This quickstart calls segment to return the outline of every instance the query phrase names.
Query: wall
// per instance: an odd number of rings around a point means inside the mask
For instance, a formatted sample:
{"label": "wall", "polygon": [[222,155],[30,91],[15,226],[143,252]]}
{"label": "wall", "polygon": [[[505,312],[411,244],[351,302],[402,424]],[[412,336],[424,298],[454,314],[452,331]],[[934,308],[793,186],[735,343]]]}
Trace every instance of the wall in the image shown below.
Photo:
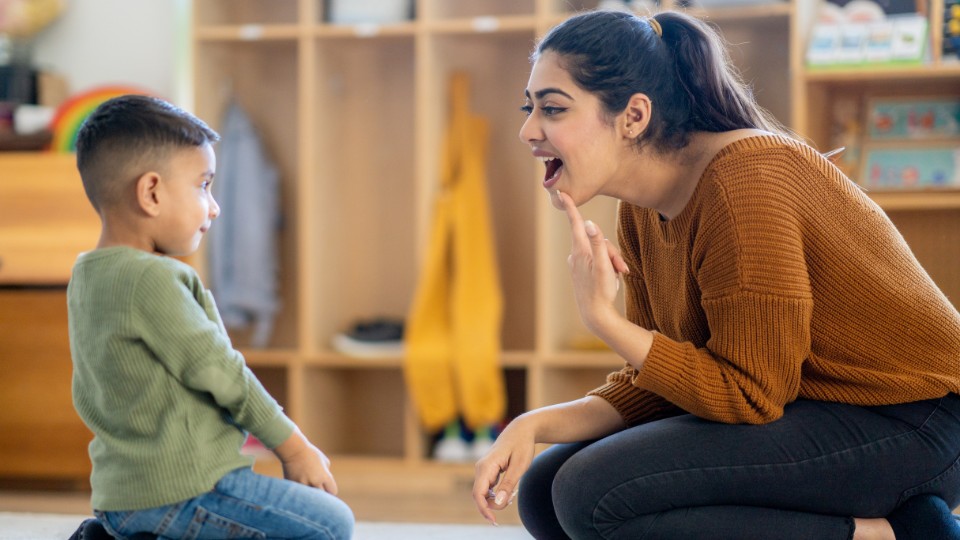
{"label": "wall", "polygon": [[185,107],[190,106],[189,0],[66,0],[67,7],[61,16],[35,38],[33,56],[34,64],[66,76],[71,94],[99,85],[123,83],[140,86]]}

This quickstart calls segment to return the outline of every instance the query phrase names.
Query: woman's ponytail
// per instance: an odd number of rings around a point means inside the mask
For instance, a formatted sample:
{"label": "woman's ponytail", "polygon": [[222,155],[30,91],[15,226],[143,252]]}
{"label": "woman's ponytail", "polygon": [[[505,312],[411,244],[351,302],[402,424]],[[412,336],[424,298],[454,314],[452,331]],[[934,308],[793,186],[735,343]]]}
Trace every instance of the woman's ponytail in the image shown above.
{"label": "woman's ponytail", "polygon": [[663,30],[663,39],[672,53],[675,67],[676,79],[692,105],[691,127],[696,130],[715,132],[746,128],[755,128],[775,132],[784,131],[780,123],[756,103],[751,90],[734,67],[722,38],[710,25],[694,17],[675,12],[665,12],[656,16]]}

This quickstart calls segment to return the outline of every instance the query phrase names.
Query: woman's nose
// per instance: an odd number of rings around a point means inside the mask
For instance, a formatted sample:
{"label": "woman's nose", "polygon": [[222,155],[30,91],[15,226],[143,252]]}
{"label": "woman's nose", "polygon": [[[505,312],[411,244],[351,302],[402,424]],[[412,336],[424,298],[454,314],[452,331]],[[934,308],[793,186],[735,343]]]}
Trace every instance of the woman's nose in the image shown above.
{"label": "woman's nose", "polygon": [[528,144],[532,142],[538,141],[543,139],[543,135],[538,123],[534,116],[531,113],[526,119],[521,127],[519,134],[519,137],[522,142]]}

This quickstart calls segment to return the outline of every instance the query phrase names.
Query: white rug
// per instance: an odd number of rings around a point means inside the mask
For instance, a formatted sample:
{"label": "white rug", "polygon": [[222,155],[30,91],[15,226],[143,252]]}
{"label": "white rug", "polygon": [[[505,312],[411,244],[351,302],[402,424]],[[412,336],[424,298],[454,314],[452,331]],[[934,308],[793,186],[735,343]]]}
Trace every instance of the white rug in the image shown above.
{"label": "white rug", "polygon": [[[459,525],[391,523],[360,522],[356,524],[354,540],[528,540],[532,537],[519,526]],[[87,516],[55,514],[21,513],[0,512],[0,540],[66,540]]]}

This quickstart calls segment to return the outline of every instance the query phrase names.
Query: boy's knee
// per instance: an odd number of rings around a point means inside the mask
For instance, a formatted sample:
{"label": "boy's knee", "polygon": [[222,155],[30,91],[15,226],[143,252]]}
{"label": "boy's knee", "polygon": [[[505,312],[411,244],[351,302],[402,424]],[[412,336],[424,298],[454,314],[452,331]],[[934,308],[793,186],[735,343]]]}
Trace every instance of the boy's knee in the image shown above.
{"label": "boy's knee", "polygon": [[330,495],[328,502],[325,506],[321,522],[324,530],[324,534],[317,537],[325,540],[348,540],[352,538],[355,524],[355,517],[348,505],[338,498]]}

